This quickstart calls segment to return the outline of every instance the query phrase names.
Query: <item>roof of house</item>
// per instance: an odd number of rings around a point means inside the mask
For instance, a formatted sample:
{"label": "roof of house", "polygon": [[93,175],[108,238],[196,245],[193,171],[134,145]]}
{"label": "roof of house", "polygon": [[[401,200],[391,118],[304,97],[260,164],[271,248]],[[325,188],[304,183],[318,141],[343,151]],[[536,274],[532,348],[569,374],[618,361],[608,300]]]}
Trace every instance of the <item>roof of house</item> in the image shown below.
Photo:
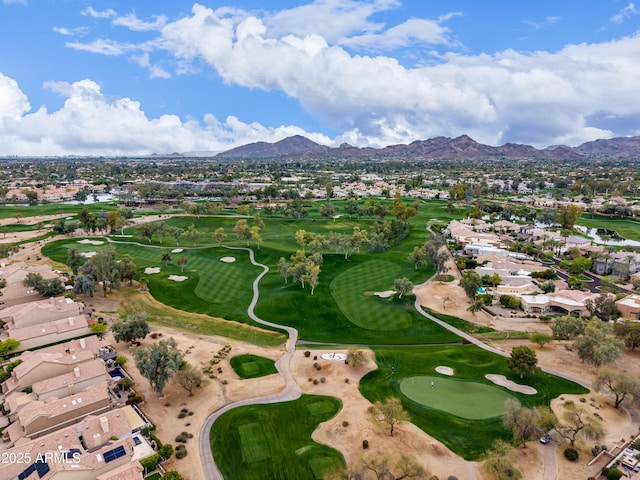
{"label": "roof of house", "polygon": [[615,302],[616,304],[628,306],[634,308],[640,308],[640,295],[636,294],[632,294],[619,300]]}
{"label": "roof of house", "polygon": [[102,382],[86,388],[81,392],[62,398],[51,398],[44,401],[36,400],[25,405],[17,414],[17,418],[23,427],[25,427],[40,417],[44,417],[51,418],[62,415],[74,410],[80,409],[92,404],[105,401],[109,399],[109,393],[106,382]]}
{"label": "roof of house", "polygon": [[97,480],[143,480],[143,468],[138,461],[134,461],[119,467],[103,474],[95,478]]}
{"label": "roof of house", "polygon": [[106,369],[104,362],[98,358],[84,363],[77,368],[79,375],[75,376],[75,371],[56,376],[33,384],[32,391],[38,396],[57,390],[66,386],[82,382],[92,378],[103,377],[108,380]]}
{"label": "roof of house", "polygon": [[58,274],[54,272],[50,266],[45,264],[41,265],[28,265],[24,262],[20,261],[8,265],[1,269],[0,270],[0,278],[6,279],[8,284],[12,284],[21,283],[28,273],[37,273],[41,275],[46,279],[57,278]]}
{"label": "roof of house", "polygon": [[22,316],[28,315],[32,315],[38,311],[50,311],[67,312],[71,315],[80,313],[83,308],[81,304],[77,303],[70,299],[63,297],[53,297],[45,299],[12,306],[6,308],[0,312],[0,318],[5,319],[16,319]]}
{"label": "roof of house", "polygon": [[75,315],[66,318],[20,328],[8,327],[7,332],[10,337],[21,342],[31,339],[48,335],[67,332],[75,330],[79,330],[88,327],[88,321],[85,315]]}
{"label": "roof of house", "polygon": [[10,284],[0,290],[1,294],[1,299],[6,305],[6,303],[17,299],[21,299],[27,297],[33,297],[33,300],[37,300],[42,295],[31,287],[27,287],[20,283],[13,283],[15,284]]}

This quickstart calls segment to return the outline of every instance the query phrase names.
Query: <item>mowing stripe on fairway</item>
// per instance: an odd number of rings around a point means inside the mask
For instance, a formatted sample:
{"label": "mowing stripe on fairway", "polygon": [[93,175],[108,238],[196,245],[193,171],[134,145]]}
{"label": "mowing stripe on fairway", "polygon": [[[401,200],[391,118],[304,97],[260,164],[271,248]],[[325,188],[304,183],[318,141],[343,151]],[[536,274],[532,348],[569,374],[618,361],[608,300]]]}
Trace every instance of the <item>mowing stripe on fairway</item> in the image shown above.
{"label": "mowing stripe on fairway", "polygon": [[409,327],[413,320],[407,312],[388,307],[388,300],[375,296],[365,296],[363,292],[372,291],[380,291],[392,289],[395,276],[401,272],[401,268],[397,264],[382,260],[371,260],[358,265],[336,276],[331,283],[332,295],[343,314],[353,323],[362,328],[370,330],[395,330]]}

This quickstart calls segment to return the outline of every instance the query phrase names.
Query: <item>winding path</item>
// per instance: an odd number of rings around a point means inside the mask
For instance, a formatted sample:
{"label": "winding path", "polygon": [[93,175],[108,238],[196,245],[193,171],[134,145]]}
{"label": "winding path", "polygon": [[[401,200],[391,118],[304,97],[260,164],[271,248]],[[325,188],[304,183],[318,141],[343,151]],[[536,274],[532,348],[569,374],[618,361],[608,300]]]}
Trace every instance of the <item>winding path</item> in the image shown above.
{"label": "winding path", "polygon": [[253,298],[248,308],[248,314],[252,320],[261,324],[286,331],[289,337],[286,343],[286,352],[275,364],[278,371],[285,378],[286,388],[281,392],[276,394],[242,400],[226,405],[209,416],[201,428],[199,449],[205,478],[209,480],[225,480],[214,461],[209,439],[209,433],[213,424],[219,416],[228,411],[237,407],[256,404],[266,404],[289,401],[297,399],[301,396],[300,388],[291,375],[290,366],[290,360],[294,352],[299,332],[294,328],[273,323],[261,319],[253,312],[259,298],[259,282],[269,269],[266,265],[256,262],[253,250],[249,248],[227,246],[226,248],[238,250],[244,250],[249,252],[249,257],[252,264],[263,269],[253,282]]}

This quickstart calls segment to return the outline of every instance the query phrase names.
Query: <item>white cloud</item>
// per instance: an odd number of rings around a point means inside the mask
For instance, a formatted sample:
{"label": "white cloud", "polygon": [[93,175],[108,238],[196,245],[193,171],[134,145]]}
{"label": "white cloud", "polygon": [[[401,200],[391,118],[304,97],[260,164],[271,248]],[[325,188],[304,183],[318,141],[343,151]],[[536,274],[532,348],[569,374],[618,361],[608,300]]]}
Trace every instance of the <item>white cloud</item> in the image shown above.
{"label": "white cloud", "polygon": [[150,78],[162,78],[166,79],[171,78],[171,74],[160,66],[158,65],[152,65],[149,69],[150,74]]}
{"label": "white cloud", "polygon": [[96,11],[93,7],[88,7],[79,12],[84,16],[89,16],[95,18],[103,19],[107,19],[117,17],[117,12],[112,9],[107,9],[103,11]]}
{"label": "white cloud", "polygon": [[[228,83],[246,87],[281,91],[294,98],[314,117],[362,140],[369,138],[382,144],[440,135],[454,136],[464,133],[474,134],[478,140],[494,144],[509,141],[526,142],[545,147],[567,137],[575,143],[592,138],[598,126],[589,124],[590,117],[602,111],[620,119],[639,110],[636,81],[640,73],[640,37],[631,37],[600,44],[570,45],[558,52],[521,53],[510,51],[474,56],[445,54],[440,64],[406,68],[393,58],[385,56],[366,56],[351,54],[317,34],[299,36],[290,34],[276,39],[265,22],[256,17],[249,17],[236,24],[231,19],[218,17],[215,11],[195,4],[191,15],[169,24],[163,29],[161,45],[182,61],[201,58]],[[390,28],[381,33],[391,39],[398,31]],[[604,137],[611,134],[606,130],[599,130]]]}
{"label": "white cloud", "polygon": [[140,45],[120,42],[109,39],[98,39],[88,43],[76,42],[67,42],[64,46],[77,50],[100,54],[110,56],[117,56],[127,52],[140,50]]}
{"label": "white cloud", "polygon": [[124,27],[134,31],[145,31],[160,30],[167,22],[167,17],[162,15],[158,16],[153,16],[153,21],[146,21],[139,19],[134,13],[114,18],[112,22],[113,25]]}
{"label": "white cloud", "polygon": [[16,4],[27,5],[27,0],[2,0],[2,3],[5,4]]}
{"label": "white cloud", "polygon": [[634,3],[629,3],[626,7],[622,8],[619,12],[610,19],[610,22],[620,24],[626,19],[630,17],[639,13],[639,12]]}
{"label": "white cloud", "polygon": [[20,118],[25,113],[30,110],[31,107],[26,96],[20,89],[16,81],[13,79],[4,75],[0,71],[0,117],[12,119]]}
{"label": "white cloud", "polygon": [[53,31],[62,35],[69,36],[82,36],[86,35],[89,31],[89,27],[78,27],[74,28],[60,27],[53,27]]}
{"label": "white cloud", "polygon": [[127,98],[108,98],[103,94],[99,85],[88,79],[72,83],[62,82],[46,82],[45,87],[67,98],[62,108],[54,112],[49,112],[43,107],[31,114],[27,98],[14,80],[0,73],[0,143],[3,147],[2,155],[60,155],[69,154],[92,155],[121,155],[199,151],[219,151],[257,140],[276,141],[291,135],[300,134],[324,143],[331,142],[326,136],[307,132],[295,126],[265,127],[257,123],[243,123],[235,117],[229,117],[222,123],[212,115],[205,115],[202,124],[194,120],[182,120],[174,115],[163,115],[157,118],[148,118],[137,101]]}

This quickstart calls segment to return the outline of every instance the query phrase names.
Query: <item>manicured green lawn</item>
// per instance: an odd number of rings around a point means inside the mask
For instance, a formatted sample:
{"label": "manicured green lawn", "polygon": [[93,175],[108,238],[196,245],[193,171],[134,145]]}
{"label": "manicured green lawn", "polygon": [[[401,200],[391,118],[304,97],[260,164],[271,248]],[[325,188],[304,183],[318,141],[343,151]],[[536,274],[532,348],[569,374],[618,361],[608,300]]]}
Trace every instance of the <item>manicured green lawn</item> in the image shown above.
{"label": "manicured green lawn", "polygon": [[360,390],[365,397],[373,402],[393,396],[400,398],[413,423],[445,444],[456,453],[469,460],[478,460],[495,438],[511,439],[511,433],[504,429],[500,416],[477,420],[460,417],[439,409],[435,409],[412,400],[403,394],[401,386],[404,379],[419,376],[432,376],[438,378],[437,383],[449,377],[435,373],[436,366],[447,366],[454,369],[456,379],[482,384],[499,389],[483,376],[489,373],[501,374],[521,384],[531,385],[539,392],[535,395],[525,395],[499,388],[506,393],[517,398],[524,406],[547,405],[550,400],[564,393],[587,393],[586,389],[575,384],[553,376],[541,373],[528,377],[522,380],[512,374],[505,364],[504,358],[471,345],[454,346],[412,347],[395,348],[391,347],[374,347],[378,369],[368,374],[361,380]]}
{"label": "manicured green lawn", "polygon": [[214,424],[210,434],[211,447],[218,466],[225,478],[237,480],[298,479],[321,480],[327,470],[344,467],[344,459],[338,451],[315,442],[311,438],[311,434],[319,424],[335,416],[341,407],[341,403],[337,398],[311,395],[303,395],[299,400],[275,404],[246,406],[237,408],[223,414]]}
{"label": "manicured green lawn", "polygon": [[636,219],[625,217],[613,217],[594,214],[585,214],[580,217],[577,224],[595,228],[601,228],[615,231],[619,236],[633,240],[640,241],[640,222]]}
{"label": "manicured green lawn", "polygon": [[[26,223],[30,221],[27,217],[37,216],[52,215],[66,213],[77,218],[77,213],[82,209],[83,205],[58,204],[51,204],[24,206],[4,205],[0,209],[0,218],[8,218],[20,215],[24,218],[19,221],[22,223]],[[87,205],[88,211],[97,213],[101,210],[109,211],[118,209],[114,202],[101,202]]]}
{"label": "manicured green lawn", "polygon": [[459,380],[454,377],[447,378],[424,375],[405,377],[400,383],[400,391],[406,397],[422,405],[467,419],[477,420],[500,416],[504,410],[504,401],[515,398],[502,389],[481,383]]}
{"label": "manicured green lawn", "polygon": [[234,356],[230,360],[230,365],[238,376],[243,379],[255,378],[277,373],[274,361],[264,357],[248,354]]}

